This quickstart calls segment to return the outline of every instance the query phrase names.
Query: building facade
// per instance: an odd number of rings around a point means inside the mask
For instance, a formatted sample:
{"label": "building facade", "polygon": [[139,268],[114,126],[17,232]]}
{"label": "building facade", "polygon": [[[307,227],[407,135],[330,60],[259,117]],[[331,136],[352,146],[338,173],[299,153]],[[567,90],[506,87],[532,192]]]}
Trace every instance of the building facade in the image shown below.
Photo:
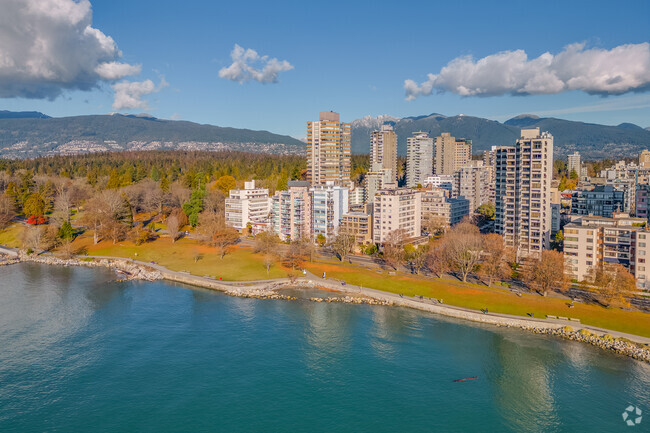
{"label": "building facade", "polygon": [[437,218],[446,229],[460,222],[469,215],[470,209],[469,201],[463,197],[450,198],[446,190],[438,188],[432,188],[424,191],[422,198],[422,220],[424,221],[430,218]]}
{"label": "building facade", "polygon": [[433,167],[433,139],[429,137],[426,132],[414,132],[412,137],[407,137],[407,167],[406,186],[411,188],[420,185],[424,185],[426,178],[432,175]]}
{"label": "building facade", "polygon": [[248,224],[254,224],[258,227],[268,223],[271,209],[271,202],[268,189],[264,188],[256,188],[254,180],[245,183],[244,189],[232,189],[229,193],[229,197],[225,199],[225,211],[226,223],[239,231],[245,229]]}
{"label": "building facade", "polygon": [[551,220],[550,195],[553,161],[553,137],[547,132],[540,133],[539,128],[523,129],[515,147],[500,147],[496,149],[495,225],[496,232],[503,235],[507,245],[516,248],[518,257],[540,257],[542,250],[550,247]]}
{"label": "building facade", "polygon": [[373,233],[374,243],[383,244],[386,240],[391,232],[399,229],[404,230],[405,238],[416,238],[421,236],[421,215],[422,193],[418,191],[410,189],[384,189],[379,191],[374,201],[373,224]]}
{"label": "building facade", "polygon": [[468,165],[460,168],[454,173],[455,195],[462,196],[466,198],[469,202],[470,212],[473,212],[479,207],[490,202],[490,172],[489,168],[484,166],[482,161],[471,161]]}
{"label": "building facade", "polygon": [[351,139],[350,124],[340,122],[340,117],[338,113],[330,112],[320,112],[319,121],[308,122],[307,127],[307,177],[312,185],[319,185],[331,182],[342,184],[349,182],[351,165]]}
{"label": "building facade", "polygon": [[623,213],[618,213],[613,218],[590,216],[585,216],[564,226],[564,254],[570,275],[579,281],[587,279],[591,270],[596,266],[607,264],[620,264],[627,268],[635,277],[639,285],[645,287],[648,276],[646,268],[650,245],[650,234],[645,226],[647,220],[631,217]]}
{"label": "building facade", "polygon": [[348,213],[349,207],[349,191],[347,187],[343,187],[332,182],[326,184],[313,186],[310,190],[312,201],[312,234],[314,241],[320,234],[324,236],[326,240],[331,240],[337,233],[342,215]]}
{"label": "building facade", "polygon": [[391,125],[385,124],[379,130],[371,131],[370,160],[370,168],[372,172],[386,171],[390,172],[389,176],[392,181],[397,180],[397,137]]}
{"label": "building facade", "polygon": [[373,226],[372,221],[372,215],[362,212],[350,212],[342,215],[339,230],[339,232],[354,236],[356,245],[362,245],[369,244],[373,242],[372,230]]}
{"label": "building facade", "polygon": [[273,231],[283,240],[289,240],[312,239],[312,213],[311,209],[312,205],[311,195],[309,190],[310,186],[309,181],[289,181],[287,190],[276,191],[271,203],[271,222]]}
{"label": "building facade", "polygon": [[592,190],[575,190],[572,194],[570,215],[589,215],[606,217],[611,218],[615,212],[623,212],[626,210],[625,201],[625,195],[624,191],[616,190],[613,186],[606,185],[596,187]]}
{"label": "building facade", "polygon": [[435,137],[435,174],[450,175],[454,174],[457,170],[466,165],[472,160],[472,144],[471,140],[465,139],[458,139],[450,135],[450,133],[443,133],[439,136]]}
{"label": "building facade", "polygon": [[581,177],[582,173],[582,169],[581,158],[580,154],[577,151],[567,157],[567,171],[570,177],[574,170],[577,177]]}

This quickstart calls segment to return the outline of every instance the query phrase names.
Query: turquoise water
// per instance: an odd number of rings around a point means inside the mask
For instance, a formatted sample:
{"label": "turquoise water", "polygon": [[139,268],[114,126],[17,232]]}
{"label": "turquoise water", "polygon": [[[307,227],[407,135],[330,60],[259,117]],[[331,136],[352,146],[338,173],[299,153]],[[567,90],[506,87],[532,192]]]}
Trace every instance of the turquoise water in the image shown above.
{"label": "turquoise water", "polygon": [[[118,282],[108,270],[51,267],[25,263],[0,269],[0,432],[139,432],[213,431],[224,432],[505,432],[650,431],[650,368],[644,364],[582,344],[527,333],[448,320],[406,309],[372,306],[231,298],[218,293],[161,283]],[[643,409],[645,419],[636,427],[627,427],[620,416],[629,403]],[[455,384],[454,379],[479,375],[479,379]]]}

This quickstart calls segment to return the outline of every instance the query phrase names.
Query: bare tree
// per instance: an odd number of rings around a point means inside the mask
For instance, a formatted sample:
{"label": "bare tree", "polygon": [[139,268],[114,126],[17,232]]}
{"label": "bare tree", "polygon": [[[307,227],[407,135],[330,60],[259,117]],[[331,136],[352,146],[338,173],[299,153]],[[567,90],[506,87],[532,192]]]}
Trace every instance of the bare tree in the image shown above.
{"label": "bare tree", "polygon": [[506,246],[502,236],[495,233],[491,233],[483,236],[483,252],[480,269],[480,274],[487,279],[486,285],[491,286],[494,280],[506,277],[511,269],[509,265],[513,258],[513,253],[511,249]]}
{"label": "bare tree", "polygon": [[354,247],[355,243],[355,237],[344,230],[341,230],[334,238],[330,243],[330,247],[337,256],[341,262],[347,254],[351,253]]}
{"label": "bare tree", "polygon": [[174,208],[170,214],[165,221],[170,236],[173,244],[179,237],[180,231],[184,226],[188,224],[187,217],[183,211],[179,208]]}
{"label": "bare tree", "polygon": [[564,257],[562,253],[552,250],[544,250],[539,260],[531,259],[524,267],[523,277],[527,285],[545,296],[552,290],[557,290],[564,291],[568,287],[565,269],[566,265]]}
{"label": "bare tree", "polygon": [[269,253],[264,255],[264,266],[267,272],[267,277],[270,273],[270,269],[276,261],[276,257],[272,254]]}
{"label": "bare tree", "polygon": [[304,248],[304,243],[299,240],[295,240],[290,243],[286,249],[283,258],[283,264],[288,267],[294,270],[301,267],[306,258],[306,252]]}
{"label": "bare tree", "polygon": [[239,240],[239,234],[234,228],[230,227],[225,224],[225,215],[221,212],[215,212],[212,210],[205,210],[199,214],[198,232],[203,241],[217,248],[221,259],[230,251],[231,246]]}
{"label": "bare tree", "polygon": [[423,216],[422,223],[422,229],[434,235],[438,235],[445,232],[448,227],[447,221],[444,217],[428,213]]}
{"label": "bare tree", "polygon": [[182,205],[190,199],[191,191],[178,182],[174,182],[170,187],[170,193],[169,191],[170,199],[170,205],[174,207],[182,207]]}
{"label": "bare tree", "polygon": [[468,274],[476,269],[479,263],[483,246],[479,229],[474,225],[468,222],[461,222],[453,227],[444,237],[444,245],[445,255],[452,270],[459,272],[462,277],[462,281],[466,283]]}
{"label": "bare tree", "polygon": [[441,278],[448,269],[448,261],[445,253],[444,242],[442,239],[438,239],[430,241],[428,250],[425,256],[425,262],[427,269]]}
{"label": "bare tree", "polygon": [[403,262],[405,256],[403,247],[407,237],[407,232],[403,229],[397,229],[388,233],[388,234],[383,246],[383,257],[386,264],[394,269],[397,269],[398,265]]}
{"label": "bare tree", "polygon": [[273,253],[277,250],[280,240],[278,236],[274,233],[270,231],[266,231],[258,234],[255,238],[254,252],[259,253],[267,254]]}
{"label": "bare tree", "polygon": [[610,306],[629,307],[630,305],[624,295],[628,292],[633,292],[636,288],[636,282],[634,276],[623,266],[619,264],[610,264],[609,263],[599,266],[594,266],[590,271],[588,278],[589,282],[596,288],[598,299],[604,304]]}
{"label": "bare tree", "polygon": [[11,197],[4,193],[0,194],[0,230],[6,227],[16,215],[14,207],[14,203]]}

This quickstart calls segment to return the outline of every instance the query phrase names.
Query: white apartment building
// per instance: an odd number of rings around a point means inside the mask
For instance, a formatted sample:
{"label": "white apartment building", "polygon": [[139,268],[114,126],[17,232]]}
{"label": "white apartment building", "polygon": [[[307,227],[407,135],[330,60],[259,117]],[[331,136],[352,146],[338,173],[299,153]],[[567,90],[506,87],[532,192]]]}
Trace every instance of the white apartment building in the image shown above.
{"label": "white apartment building", "polygon": [[312,239],[312,230],[311,226],[312,222],[312,204],[309,181],[289,181],[287,190],[276,191],[275,195],[272,197],[271,216],[271,223],[273,231],[283,240],[298,240],[303,238]]}
{"label": "white apartment building", "polygon": [[379,190],[390,187],[394,184],[396,188],[396,184],[390,170],[381,170],[377,171],[371,171],[366,173],[365,180],[365,185],[366,197],[367,203],[373,203],[375,196]]}
{"label": "white apartment building", "polygon": [[227,224],[240,231],[247,227],[248,224],[254,224],[259,227],[261,225],[267,223],[271,208],[271,202],[268,189],[255,187],[255,180],[245,183],[244,189],[232,189],[229,193],[229,197],[225,199],[225,214]]}
{"label": "white apartment building", "polygon": [[426,178],[423,186],[425,187],[442,188],[448,191],[452,197],[457,195],[455,183],[455,179],[454,175],[433,175]]}
{"label": "white apartment building", "polygon": [[570,176],[573,170],[579,178],[582,174],[582,169],[581,158],[580,153],[577,151],[567,157],[567,171]]}
{"label": "white apartment building", "polygon": [[349,191],[347,187],[343,187],[332,182],[328,182],[324,185],[318,185],[311,188],[310,191],[312,202],[312,236],[314,240],[321,234],[328,240],[336,236],[342,215],[348,213],[349,209]]}
{"label": "white apartment building", "polygon": [[489,168],[484,166],[482,161],[471,161],[465,166],[460,168],[454,173],[455,195],[462,196],[466,198],[469,202],[470,212],[474,212],[479,207],[484,204],[489,203],[491,199],[490,188],[491,173]]}
{"label": "white apartment building", "polygon": [[382,244],[385,242],[391,232],[400,229],[404,230],[406,238],[415,238],[421,236],[421,216],[422,192],[410,189],[384,189],[379,191],[374,201],[373,224],[373,238],[375,243]]}
{"label": "white apartment building", "polygon": [[439,136],[435,137],[435,174],[452,175],[461,167],[467,165],[472,158],[472,144],[471,140],[465,139],[458,139],[450,135],[450,133],[443,133]]}
{"label": "white apartment building", "polygon": [[363,206],[367,201],[366,193],[366,189],[363,185],[359,185],[354,187],[354,189],[349,190],[349,207],[356,207]]}
{"label": "white apartment building", "polygon": [[573,278],[583,282],[588,276],[590,271],[593,267],[608,263],[620,264],[627,268],[636,278],[638,285],[645,288],[650,276],[650,269],[646,260],[650,259],[650,233],[645,226],[647,220],[640,218],[635,218],[623,213],[618,213],[613,218],[589,216],[584,216],[564,226],[564,254],[568,269]]}
{"label": "white apartment building", "polygon": [[407,137],[407,167],[406,186],[411,188],[420,185],[424,185],[426,178],[432,175],[433,167],[433,139],[429,137],[426,132],[414,132],[412,137]]}
{"label": "white apartment building", "polygon": [[553,162],[553,137],[547,132],[540,133],[539,127],[531,129],[523,129],[515,147],[497,147],[496,152],[495,225],[496,232],[503,235],[506,244],[516,248],[518,257],[540,257],[542,250],[550,247],[551,219],[550,194]]}

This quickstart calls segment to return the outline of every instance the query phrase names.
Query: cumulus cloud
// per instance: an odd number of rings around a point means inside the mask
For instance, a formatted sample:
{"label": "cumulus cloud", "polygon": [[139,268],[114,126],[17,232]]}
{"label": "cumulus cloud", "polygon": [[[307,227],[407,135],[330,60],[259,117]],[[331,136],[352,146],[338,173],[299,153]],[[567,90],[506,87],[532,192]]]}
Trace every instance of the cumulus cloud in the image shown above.
{"label": "cumulus cloud", "polygon": [[450,62],[437,74],[428,74],[427,80],[419,84],[412,80],[405,80],[404,85],[407,100],[412,100],[420,96],[431,95],[434,91],[438,93],[450,92],[463,96],[492,96],[509,94],[514,95],[551,94],[574,90],[579,90],[591,94],[610,95],[650,89],[650,43],[646,43],[622,45],[608,50],[596,48],[585,49],[585,44],[579,43],[569,45],[556,56],[547,52],[536,58],[529,60],[527,54],[522,50],[500,52],[475,61],[471,56],[458,57]]}
{"label": "cumulus cloud", "polygon": [[267,56],[260,56],[255,50],[249,49],[245,49],[236,43],[231,53],[231,57],[233,62],[230,66],[222,68],[219,72],[219,77],[241,83],[247,82],[253,80],[262,83],[278,83],[278,74],[295,68],[285,59],[281,61],[275,58],[270,58]]}
{"label": "cumulus cloud", "polygon": [[96,87],[103,81],[112,82],[140,72],[140,66],[120,62],[121,52],[112,38],[92,26],[92,9],[89,0],[1,0],[0,25],[0,99],[17,97],[54,99],[65,90],[89,90]]}
{"label": "cumulus cloud", "polygon": [[132,109],[149,109],[148,102],[142,97],[158,92],[169,85],[162,76],[161,82],[156,86],[152,80],[148,79],[140,82],[124,81],[119,82],[112,85],[115,94],[114,95],[113,109],[117,110]]}

